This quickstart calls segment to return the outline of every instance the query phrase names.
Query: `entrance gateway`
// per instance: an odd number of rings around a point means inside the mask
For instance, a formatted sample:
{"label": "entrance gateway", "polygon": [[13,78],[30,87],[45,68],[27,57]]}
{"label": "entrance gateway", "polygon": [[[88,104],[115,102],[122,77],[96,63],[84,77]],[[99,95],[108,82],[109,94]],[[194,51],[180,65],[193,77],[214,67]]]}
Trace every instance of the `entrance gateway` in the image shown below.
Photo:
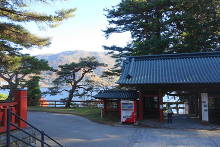
{"label": "entrance gateway", "polygon": [[117,83],[124,87],[134,89],[138,92],[137,102],[138,112],[138,120],[142,120],[146,118],[151,117],[150,115],[155,114],[160,121],[163,121],[163,97],[167,94],[174,94],[187,102],[189,108],[188,109],[189,114],[194,114],[198,116],[202,121],[207,122],[216,122],[220,123],[219,117],[220,115],[220,67],[220,52],[207,52],[205,53],[196,53],[174,54],[151,55],[149,56],[132,56],[127,58],[124,62],[122,69],[122,73]]}

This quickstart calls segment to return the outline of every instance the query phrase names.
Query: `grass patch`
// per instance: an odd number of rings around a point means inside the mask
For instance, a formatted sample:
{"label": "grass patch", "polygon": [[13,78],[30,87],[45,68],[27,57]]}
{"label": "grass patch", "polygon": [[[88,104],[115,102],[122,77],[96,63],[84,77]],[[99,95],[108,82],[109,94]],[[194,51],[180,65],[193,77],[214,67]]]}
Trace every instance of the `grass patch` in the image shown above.
{"label": "grass patch", "polygon": [[3,101],[7,99],[8,97],[8,95],[0,93],[0,101]]}
{"label": "grass patch", "polygon": [[86,107],[65,108],[58,108],[44,107],[34,106],[30,106],[32,107],[28,107],[29,112],[30,111],[34,111],[49,112],[57,113],[68,114],[78,115],[84,117],[93,121],[99,122],[103,123],[112,124],[118,121],[117,119],[113,119],[109,117],[105,117],[101,118],[101,110],[100,108]]}

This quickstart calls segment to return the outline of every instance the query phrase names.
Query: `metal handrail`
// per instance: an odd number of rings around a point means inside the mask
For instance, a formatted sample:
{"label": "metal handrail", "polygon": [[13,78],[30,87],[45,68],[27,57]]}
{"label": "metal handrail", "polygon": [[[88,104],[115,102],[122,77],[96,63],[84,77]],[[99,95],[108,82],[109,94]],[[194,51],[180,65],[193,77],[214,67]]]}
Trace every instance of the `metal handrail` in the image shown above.
{"label": "metal handrail", "polygon": [[20,118],[21,117],[16,114],[17,113],[12,112],[11,113],[17,117],[19,117],[21,121],[22,120],[23,121],[31,127],[38,131],[39,132],[45,134],[43,135],[47,137],[59,145],[62,146],[62,145],[48,135],[42,131],[32,125],[26,121],[24,119]]}
{"label": "metal handrail", "polygon": [[[12,123],[10,124],[19,130],[32,137],[40,142],[41,142],[41,139],[40,139],[36,137],[24,130],[20,128]],[[45,141],[45,145],[46,143],[49,147],[51,145],[48,145]],[[12,135],[12,137],[13,137],[13,136]]]}
{"label": "metal handrail", "polygon": [[[18,129],[28,135],[35,139],[41,143],[41,147],[45,147],[43,146],[46,145],[50,147],[52,147],[47,143],[46,143],[44,138],[45,138],[44,136],[48,137],[48,138],[61,147],[63,147],[62,145],[48,135],[31,124],[27,122],[27,121],[23,119],[18,115],[12,112],[11,109],[12,108],[7,109],[7,135],[6,133],[7,137],[7,147],[10,147],[10,137],[12,137],[30,146],[34,146],[30,144],[15,136],[10,134],[11,126],[12,126]],[[40,133],[41,135],[41,139],[38,138],[32,135],[23,129],[19,127],[15,124],[14,125],[11,121],[12,115],[13,115],[18,119],[22,121],[29,126]]]}
{"label": "metal handrail", "polygon": [[24,122],[34,129],[41,133],[45,134],[43,135],[45,136],[52,140],[53,141],[57,144],[61,146],[62,146],[62,145],[52,138],[47,134],[37,128],[23,119],[18,115],[15,113],[11,111],[11,113]]}

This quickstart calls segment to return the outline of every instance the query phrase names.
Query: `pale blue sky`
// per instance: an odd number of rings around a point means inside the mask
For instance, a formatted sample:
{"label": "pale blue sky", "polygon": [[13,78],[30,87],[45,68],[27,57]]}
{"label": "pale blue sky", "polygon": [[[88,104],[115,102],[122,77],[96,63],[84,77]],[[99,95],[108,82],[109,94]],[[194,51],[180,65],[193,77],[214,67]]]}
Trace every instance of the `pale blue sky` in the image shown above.
{"label": "pale blue sky", "polygon": [[110,8],[118,4],[122,0],[66,0],[68,1],[58,2],[50,5],[50,9],[44,5],[34,4],[33,10],[41,10],[45,12],[50,11],[56,8],[77,8],[76,12],[74,17],[62,23],[59,27],[51,29],[41,30],[37,27],[29,24],[25,24],[27,25],[30,31],[43,37],[51,37],[52,41],[51,45],[42,49],[33,49],[25,52],[33,55],[49,53],[56,53],[64,51],[75,50],[98,51],[103,51],[102,45],[115,45],[122,46],[126,45],[130,38],[129,33],[119,34],[113,34],[107,41],[102,30],[106,28],[108,23],[106,18],[103,14],[107,13],[102,10],[105,8]]}

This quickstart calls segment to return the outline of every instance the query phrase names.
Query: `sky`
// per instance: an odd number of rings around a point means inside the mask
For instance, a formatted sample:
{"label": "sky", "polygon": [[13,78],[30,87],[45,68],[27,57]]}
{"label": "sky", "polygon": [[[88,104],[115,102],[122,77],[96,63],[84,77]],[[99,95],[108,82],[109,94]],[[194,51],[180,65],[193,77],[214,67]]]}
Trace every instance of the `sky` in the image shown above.
{"label": "sky", "polygon": [[22,52],[28,53],[32,55],[45,54],[49,54],[58,53],[64,51],[82,50],[89,51],[104,51],[103,45],[111,46],[112,45],[125,46],[130,40],[130,33],[115,34],[111,35],[110,38],[106,39],[102,30],[104,30],[108,25],[107,19],[104,14],[107,13],[103,9],[112,7],[120,3],[121,0],[66,0],[68,1],[57,2],[49,5],[33,4],[32,6],[34,11],[39,11],[45,13],[51,12],[56,9],[69,8],[76,8],[75,16],[65,21],[59,26],[56,28],[52,28],[41,29],[35,25],[31,24],[26,24],[26,28],[36,35],[43,37],[51,37],[51,44],[49,47],[45,47],[41,49],[36,48],[29,50],[25,50]]}

